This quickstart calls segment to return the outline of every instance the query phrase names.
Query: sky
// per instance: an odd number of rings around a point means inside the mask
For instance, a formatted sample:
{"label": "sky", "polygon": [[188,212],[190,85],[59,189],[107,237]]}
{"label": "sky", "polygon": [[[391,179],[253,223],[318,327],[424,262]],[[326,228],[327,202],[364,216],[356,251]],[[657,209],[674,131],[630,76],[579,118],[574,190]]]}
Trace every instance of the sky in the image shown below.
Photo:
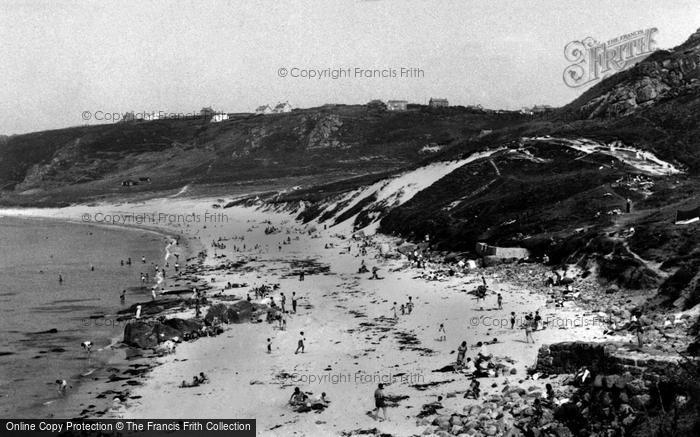
{"label": "sky", "polygon": [[[14,134],[63,127],[110,122],[111,113],[137,112],[192,113],[207,105],[224,112],[250,112],[260,105],[287,101],[294,107],[311,107],[331,103],[361,104],[373,99],[398,99],[425,104],[431,96],[446,98],[454,105],[480,104],[489,108],[515,109],[536,104],[564,105],[582,93],[586,88],[568,88],[561,77],[569,63],[563,54],[567,43],[589,37],[602,41],[642,29],[657,28],[654,39],[658,48],[671,48],[679,44],[700,27],[700,5],[697,0],[540,1],[504,0],[345,0],[113,1],[1,0],[0,5],[0,76],[5,81],[0,89],[0,134]],[[336,79],[300,77],[310,71],[350,69],[350,73]],[[367,77],[356,73],[360,70],[395,70],[397,77]],[[413,77],[400,77],[402,67],[406,73],[418,71]]]}

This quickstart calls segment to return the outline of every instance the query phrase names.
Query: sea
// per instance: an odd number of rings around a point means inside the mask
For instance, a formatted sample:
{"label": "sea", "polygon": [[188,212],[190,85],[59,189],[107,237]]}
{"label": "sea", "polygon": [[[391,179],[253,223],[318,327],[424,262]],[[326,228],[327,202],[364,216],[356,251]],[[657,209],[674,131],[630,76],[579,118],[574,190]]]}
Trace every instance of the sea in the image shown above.
{"label": "sea", "polygon": [[[117,320],[116,313],[134,303],[150,298],[150,286],[154,284],[154,265],[164,265],[168,236],[139,229],[82,224],[49,219],[33,219],[0,216],[0,418],[42,418],[50,415],[48,405],[64,401],[57,391],[56,380],[65,379],[74,391],[94,373],[113,362],[123,335],[124,323]],[[85,341],[92,341],[92,351],[89,355],[80,345]],[[142,284],[141,273],[149,273],[149,283]],[[121,290],[127,290],[124,304],[120,299]],[[133,263],[129,266],[126,262],[130,257]]]}

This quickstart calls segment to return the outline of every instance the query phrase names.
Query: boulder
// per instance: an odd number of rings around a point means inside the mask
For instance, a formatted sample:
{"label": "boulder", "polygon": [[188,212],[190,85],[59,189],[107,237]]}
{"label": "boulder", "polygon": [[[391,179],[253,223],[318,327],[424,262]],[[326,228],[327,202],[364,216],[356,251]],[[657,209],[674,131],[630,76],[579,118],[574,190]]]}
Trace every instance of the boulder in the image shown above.
{"label": "boulder", "polygon": [[230,323],[241,323],[249,321],[252,317],[256,309],[254,305],[246,300],[242,300],[237,302],[230,306],[227,312],[228,319]]}
{"label": "boulder", "polygon": [[195,319],[190,319],[172,318],[170,319],[166,319],[163,324],[174,329],[178,331],[182,334],[200,331],[203,325],[202,321]]}
{"label": "boulder", "polygon": [[228,307],[224,304],[219,303],[214,305],[210,306],[204,319],[207,324],[212,324],[214,319],[216,318],[221,322],[228,323],[229,321],[227,313]]}
{"label": "boulder", "polygon": [[125,325],[123,341],[126,345],[142,348],[154,348],[161,342],[181,338],[182,334],[180,331],[156,321],[138,321]]}

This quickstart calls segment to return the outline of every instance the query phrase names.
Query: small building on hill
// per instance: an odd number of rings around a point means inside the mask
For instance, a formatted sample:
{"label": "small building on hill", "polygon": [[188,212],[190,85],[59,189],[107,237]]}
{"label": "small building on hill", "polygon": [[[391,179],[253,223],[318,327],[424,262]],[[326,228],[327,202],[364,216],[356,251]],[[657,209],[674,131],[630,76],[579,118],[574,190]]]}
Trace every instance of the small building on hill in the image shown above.
{"label": "small building on hill", "polygon": [[553,107],[549,105],[536,105],[532,107],[531,112],[537,114],[546,113],[554,111]]}
{"label": "small building on hill", "polygon": [[205,107],[200,110],[200,116],[203,118],[211,118],[217,113],[210,107]]}
{"label": "small building on hill", "polygon": [[284,113],[291,112],[292,110],[292,106],[287,102],[283,102],[285,103],[278,103],[272,111],[272,112],[277,113]]}
{"label": "small building on hill", "polygon": [[388,100],[386,104],[387,108],[387,110],[392,111],[406,111],[407,109],[408,102],[405,100]]}
{"label": "small building on hill", "polygon": [[269,105],[265,104],[267,105],[262,105],[257,108],[256,107],[255,113],[258,114],[269,114],[273,112],[272,108]]}
{"label": "small building on hill", "polygon": [[211,118],[211,122],[213,123],[217,122],[221,122],[229,119],[229,115],[226,113],[217,113]]}
{"label": "small building on hill", "polygon": [[429,107],[435,108],[442,107],[448,107],[449,105],[448,100],[443,98],[430,98],[429,103]]}

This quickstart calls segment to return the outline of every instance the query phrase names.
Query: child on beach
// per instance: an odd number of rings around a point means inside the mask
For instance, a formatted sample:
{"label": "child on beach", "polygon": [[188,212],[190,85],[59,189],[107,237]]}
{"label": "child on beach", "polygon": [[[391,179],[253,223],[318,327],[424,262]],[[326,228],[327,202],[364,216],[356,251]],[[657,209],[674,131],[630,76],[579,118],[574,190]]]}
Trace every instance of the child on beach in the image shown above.
{"label": "child on beach", "polygon": [[285,314],[280,314],[278,319],[279,323],[279,326],[280,330],[286,330],[286,319],[284,315]]}
{"label": "child on beach", "polygon": [[502,304],[503,299],[501,294],[499,293],[498,292],[497,299],[498,308],[499,310],[503,309]]}
{"label": "child on beach", "polygon": [[301,333],[300,331],[300,337],[298,341],[298,345],[296,350],[295,353],[296,355],[301,349],[301,353],[304,353],[305,347],[305,339],[303,330]]}
{"label": "child on beach", "polygon": [[394,302],[392,308],[394,320],[398,318],[397,311],[397,306],[396,308],[397,302]]}
{"label": "child on beach", "polygon": [[514,329],[514,327],[516,320],[516,316],[515,312],[511,312],[511,320],[510,318],[511,325],[511,329]]}
{"label": "child on beach", "polygon": [[438,332],[439,336],[438,341],[446,341],[446,333],[443,322],[439,325]]}

